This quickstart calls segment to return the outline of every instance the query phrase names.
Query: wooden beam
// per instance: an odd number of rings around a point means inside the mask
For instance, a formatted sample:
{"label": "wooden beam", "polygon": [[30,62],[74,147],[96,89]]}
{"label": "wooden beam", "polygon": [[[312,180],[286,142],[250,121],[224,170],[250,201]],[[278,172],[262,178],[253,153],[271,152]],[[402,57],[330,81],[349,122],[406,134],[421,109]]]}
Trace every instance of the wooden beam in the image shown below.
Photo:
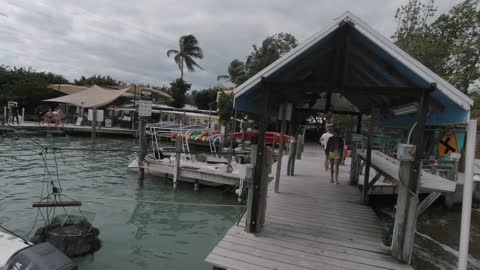
{"label": "wooden beam", "polygon": [[[332,114],[347,115],[352,115],[357,116],[362,114],[362,112],[343,111],[340,111],[335,110],[331,111]],[[327,113],[327,111],[325,110],[317,110],[312,108],[312,109],[301,108],[297,108],[297,111],[303,112],[308,111],[313,111],[321,113]]]}
{"label": "wooden beam", "polygon": [[429,206],[435,202],[435,200],[441,196],[441,193],[439,192],[432,192],[418,204],[417,209],[417,215],[416,213],[417,218],[428,209]]}
{"label": "wooden beam", "polygon": [[368,204],[368,195],[370,170],[371,166],[371,158],[372,146],[373,134],[377,119],[379,117],[379,113],[377,109],[373,108],[372,111],[369,123],[368,136],[367,147],[366,162],[364,180],[363,191],[362,196],[362,200],[364,204]]}
{"label": "wooden beam", "polygon": [[33,208],[37,208],[54,207],[78,207],[82,205],[81,202],[77,201],[43,201],[39,202],[33,202],[32,205]]}
{"label": "wooden beam", "polygon": [[294,90],[299,89],[306,90],[310,90],[313,92],[330,92],[343,94],[344,93],[357,96],[372,95],[397,96],[400,97],[418,97],[422,96],[423,90],[430,90],[431,88],[398,87],[389,87],[367,86],[359,86],[345,85],[342,90],[328,84],[315,82],[306,82],[302,81],[296,82],[289,82],[268,82],[269,85],[277,91],[279,91],[298,96],[298,92],[294,93],[293,89]]}
{"label": "wooden beam", "polygon": [[346,82],[349,78],[348,73],[350,62],[350,56],[351,42],[349,33],[350,31],[350,27],[347,23],[344,27],[344,32],[342,37],[343,41],[342,52],[343,50],[342,56],[343,60],[342,58],[341,68],[339,71],[339,75],[337,85],[339,89],[343,89],[344,85],[345,87]]}
{"label": "wooden beam", "polygon": [[[373,179],[370,181],[369,181],[368,185],[368,189],[369,191],[380,178],[383,175],[379,172],[377,172]],[[365,183],[364,184],[365,186]]]}
{"label": "wooden beam", "polygon": [[375,81],[374,85],[383,86],[387,86],[391,84],[390,82],[370,66],[362,59],[353,55],[352,58],[352,68],[354,72],[364,78],[366,78],[370,81]]}
{"label": "wooden beam", "polygon": [[352,47],[353,47],[361,53],[367,58],[382,69],[386,71],[386,72],[406,86],[413,87],[415,84],[410,80],[406,77],[405,77],[398,72],[395,75],[394,72],[398,70],[393,66],[386,62],[382,59],[377,56],[369,49],[361,44],[357,42],[353,41],[352,43]]}

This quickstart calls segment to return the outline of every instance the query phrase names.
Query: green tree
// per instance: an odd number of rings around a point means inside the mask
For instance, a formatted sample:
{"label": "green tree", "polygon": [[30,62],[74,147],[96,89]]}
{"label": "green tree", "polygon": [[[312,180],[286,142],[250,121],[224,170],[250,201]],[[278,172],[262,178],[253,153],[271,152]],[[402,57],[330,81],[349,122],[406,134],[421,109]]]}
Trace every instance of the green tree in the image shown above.
{"label": "green tree", "polygon": [[189,89],[190,89],[191,85],[191,84],[186,83],[183,79],[179,78],[174,81],[170,84],[170,93],[172,97],[172,102],[171,100],[170,105],[177,108],[181,108],[185,106],[186,102],[186,94]]}
{"label": "green tree", "polygon": [[272,63],[298,45],[296,38],[292,34],[286,33],[277,33],[277,34],[267,37],[262,43],[260,47],[254,44],[252,46],[253,50],[247,57],[245,62],[235,59],[229,64],[228,71],[228,75],[221,75],[217,77],[217,80],[227,79],[237,85],[239,85],[247,80]]}
{"label": "green tree", "polygon": [[474,102],[473,107],[472,107],[470,116],[472,119],[476,119],[480,118],[480,92],[478,88],[476,91],[471,91],[469,94],[470,98],[472,98]]}
{"label": "green tree", "polygon": [[233,59],[230,63],[228,67],[228,75],[219,75],[216,80],[227,80],[235,84],[235,85],[239,85],[240,84],[246,80],[246,74],[245,63],[237,59]]}
{"label": "green tree", "polygon": [[447,14],[443,14],[431,22],[437,10],[433,0],[429,0],[425,3],[420,0],[409,0],[407,4],[398,9],[395,18],[399,24],[393,38],[396,44],[436,73],[447,80],[460,90],[466,93],[471,84],[480,77],[480,15],[479,0],[466,0],[453,7]]}
{"label": "green tree", "polygon": [[125,85],[125,83],[124,83],[119,80],[113,79],[110,75],[104,76],[98,75],[94,75],[89,77],[81,76],[81,78],[77,80],[75,78],[74,83],[75,85],[92,86],[90,85],[109,86],[114,86]]}
{"label": "green tree", "polygon": [[184,73],[184,67],[186,67],[188,71],[192,72],[195,71],[195,67],[203,69],[200,65],[195,62],[194,58],[201,59],[203,58],[203,50],[199,47],[197,38],[191,34],[189,35],[181,36],[179,40],[179,49],[171,49],[167,51],[167,57],[174,55],[174,60],[178,66],[180,70],[180,79],[184,80],[183,79]]}
{"label": "green tree", "polygon": [[447,80],[457,87],[457,88],[466,93],[472,83],[480,78],[480,0],[467,0],[453,7],[448,14],[439,17],[435,26],[446,33],[439,38],[451,37],[448,41],[450,45],[450,55],[446,65]]}
{"label": "green tree", "polygon": [[36,107],[37,107],[41,104],[42,100],[55,97],[59,95],[59,93],[52,89],[48,88],[48,84],[58,84],[69,83],[63,76],[49,72],[37,72],[30,68],[21,68],[11,67],[0,65],[0,104],[5,105],[7,101],[11,100],[19,102],[20,106],[25,108],[27,113],[33,113]]}
{"label": "green tree", "polygon": [[233,93],[229,92],[222,91],[222,92],[219,97],[217,107],[219,118],[223,125],[228,126],[227,124],[230,120],[233,115]]}
{"label": "green tree", "polygon": [[203,89],[205,90],[195,91],[197,90],[192,91],[192,95],[194,102],[198,109],[209,110],[209,109],[216,110],[216,100],[218,89],[212,88],[208,89]]}
{"label": "green tree", "polygon": [[247,58],[245,66],[246,66],[247,79],[253,76],[260,71],[294,48],[298,45],[296,38],[292,35],[288,33],[278,33],[274,35],[269,37],[268,37],[263,41],[261,46],[252,45],[253,51]]}

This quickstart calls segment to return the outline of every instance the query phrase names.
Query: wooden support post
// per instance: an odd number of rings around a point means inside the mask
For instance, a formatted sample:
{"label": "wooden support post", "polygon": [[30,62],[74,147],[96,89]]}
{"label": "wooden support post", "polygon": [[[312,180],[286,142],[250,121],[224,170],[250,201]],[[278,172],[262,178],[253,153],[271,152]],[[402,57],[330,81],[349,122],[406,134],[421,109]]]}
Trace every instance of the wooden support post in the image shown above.
{"label": "wooden support post", "polygon": [[303,135],[301,131],[299,131],[299,133],[297,137],[297,144],[296,155],[296,159],[301,160],[301,156],[303,147]]}
{"label": "wooden support post", "polygon": [[295,160],[297,148],[297,138],[295,137],[292,138],[294,139],[290,141],[289,148],[288,158],[287,171],[287,175],[289,176],[294,176]]}
{"label": "wooden support post", "polygon": [[331,97],[332,93],[331,92],[327,92],[325,107],[325,112],[328,113],[329,113],[331,105]]}
{"label": "wooden support post", "polygon": [[8,107],[4,106],[3,115],[3,119],[2,124],[3,126],[7,125],[8,120],[7,117],[8,119],[7,112],[7,108]]}
{"label": "wooden support post", "polygon": [[368,134],[367,149],[365,165],[365,171],[363,188],[362,197],[363,204],[368,204],[368,194],[369,182],[371,163],[372,142],[374,129],[375,126],[379,116],[378,113],[379,113],[377,109],[372,109],[372,111],[369,123]]}
{"label": "wooden support post", "polygon": [[138,159],[139,175],[139,180],[143,180],[144,178],[144,163],[146,152],[146,145],[145,124],[145,120],[141,117],[140,116],[138,130],[139,138],[138,143],[139,141],[139,155]]}
{"label": "wooden support post", "polygon": [[97,107],[93,108],[92,119],[92,144],[96,144],[96,134],[97,118]]}
{"label": "wooden support post", "polygon": [[410,263],[413,249],[413,245],[416,228],[418,195],[420,186],[420,174],[422,162],[424,155],[424,136],[425,118],[428,107],[427,97],[428,93],[423,90],[423,94],[420,98],[419,103],[419,110],[417,116],[417,124],[415,138],[416,147],[415,156],[415,161],[401,161],[400,164],[399,181],[400,180],[396,210],[395,220],[392,243],[392,256],[403,262]]}
{"label": "wooden support post", "polygon": [[362,118],[362,114],[359,114],[357,118],[357,122],[356,133],[359,134],[361,133],[361,126]]}
{"label": "wooden support post", "polygon": [[297,147],[298,134],[296,134],[296,128],[295,114],[293,114],[291,120],[289,130],[289,134],[292,139],[289,143],[288,161],[287,166],[287,175],[290,176],[294,176],[295,162]]}
{"label": "wooden support post", "polygon": [[352,153],[350,169],[350,185],[356,185],[358,182],[358,172],[357,172],[359,167],[358,165],[358,161],[359,157],[357,155],[357,148],[355,142],[352,151]]}
{"label": "wooden support post", "polygon": [[257,149],[255,166],[254,171],[253,187],[251,204],[248,212],[251,216],[247,217],[248,222],[249,222],[245,228],[247,232],[253,233],[257,233],[261,231],[262,208],[261,204],[262,198],[261,190],[262,184],[262,180],[268,181],[267,179],[263,179],[265,158],[264,159],[265,147],[265,134],[267,127],[270,114],[270,90],[267,86],[263,78],[262,79],[262,84],[264,92],[263,108],[264,108],[259,128],[259,133],[257,143]]}
{"label": "wooden support post", "polygon": [[242,122],[241,133],[242,131],[241,144],[241,150],[245,150],[245,138],[247,130],[247,124],[246,117]]}
{"label": "wooden support post", "polygon": [[180,134],[176,137],[175,146],[175,153],[176,151],[175,158],[174,168],[173,183],[173,188],[176,189],[177,185],[177,183],[180,171],[180,164],[182,148],[182,142],[183,138],[181,134]]}
{"label": "wooden support post", "polygon": [[132,112],[131,119],[131,129],[134,130],[135,128],[135,112]]}
{"label": "wooden support post", "polygon": [[279,186],[281,174],[281,169],[283,156],[284,140],[286,129],[287,121],[286,119],[287,103],[283,103],[281,107],[281,117],[282,115],[280,132],[279,151],[279,158],[277,162],[274,192],[279,194]]}

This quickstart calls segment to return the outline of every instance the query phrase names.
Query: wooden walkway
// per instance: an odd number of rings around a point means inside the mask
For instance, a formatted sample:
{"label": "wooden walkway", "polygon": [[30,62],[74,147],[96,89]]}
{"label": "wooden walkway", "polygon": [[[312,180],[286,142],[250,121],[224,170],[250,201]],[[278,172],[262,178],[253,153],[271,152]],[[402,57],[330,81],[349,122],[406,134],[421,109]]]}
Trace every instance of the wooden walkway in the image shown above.
{"label": "wooden walkway", "polygon": [[382,244],[383,226],[370,207],[361,205],[359,189],[348,184],[348,176],[349,166],[341,166],[340,185],[329,183],[330,176],[325,171],[323,165],[323,153],[317,145],[307,145],[301,159],[296,162],[296,175],[292,177],[281,176],[280,194],[273,193],[273,180],[270,186],[267,202],[266,222],[262,233],[255,235],[244,232],[244,220],[230,229],[223,239],[207,257],[205,261],[219,268],[252,270],[259,269],[356,269],[414,269],[409,266],[398,262],[389,255],[389,248]]}

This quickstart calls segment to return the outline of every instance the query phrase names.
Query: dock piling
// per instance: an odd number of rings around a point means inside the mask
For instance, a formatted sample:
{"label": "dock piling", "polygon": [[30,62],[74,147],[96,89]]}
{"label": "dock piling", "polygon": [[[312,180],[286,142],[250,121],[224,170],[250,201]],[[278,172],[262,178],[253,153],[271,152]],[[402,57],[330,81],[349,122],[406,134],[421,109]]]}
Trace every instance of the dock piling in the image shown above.
{"label": "dock piling", "polygon": [[176,151],[175,158],[175,162],[173,180],[173,188],[176,189],[177,185],[177,183],[180,171],[180,163],[182,147],[182,142],[183,138],[181,134],[180,134],[176,137],[175,146],[175,153]]}
{"label": "dock piling", "polygon": [[143,180],[144,178],[144,168],[143,164],[145,159],[146,141],[145,134],[145,120],[141,117],[140,116],[139,123],[139,155],[138,159],[139,171],[139,180]]}
{"label": "dock piling", "polygon": [[194,181],[194,191],[198,191],[199,189],[199,181],[200,180],[196,179]]}
{"label": "dock piling", "polygon": [[93,108],[92,123],[92,144],[96,145],[96,134],[97,118],[97,107]]}
{"label": "dock piling", "polygon": [[287,104],[283,103],[281,107],[281,118],[282,116],[281,123],[280,133],[279,148],[279,157],[277,163],[275,182],[274,192],[279,194],[279,187],[281,172],[282,163],[283,155],[284,142],[284,138],[286,131],[287,122],[286,118]]}

